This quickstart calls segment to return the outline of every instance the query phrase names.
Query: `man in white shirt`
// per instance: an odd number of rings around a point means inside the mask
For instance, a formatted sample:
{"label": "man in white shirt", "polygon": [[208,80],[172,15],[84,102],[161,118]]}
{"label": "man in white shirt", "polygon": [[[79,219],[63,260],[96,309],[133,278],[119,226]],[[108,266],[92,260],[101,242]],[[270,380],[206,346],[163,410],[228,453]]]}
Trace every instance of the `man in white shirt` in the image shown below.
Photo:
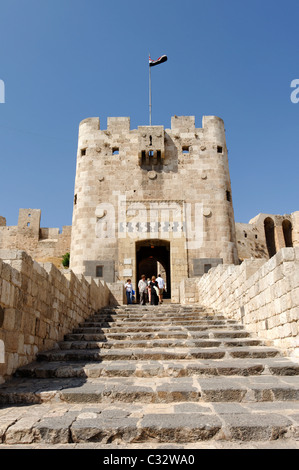
{"label": "man in white shirt", "polygon": [[163,294],[165,287],[165,283],[163,279],[159,273],[158,276],[156,280],[158,282],[159,290],[159,300],[162,305],[163,302]]}
{"label": "man in white shirt", "polygon": [[144,275],[142,275],[140,280],[139,281],[138,286],[140,297],[140,303],[141,305],[145,305],[146,303],[146,290],[148,286],[146,280],[146,276]]}

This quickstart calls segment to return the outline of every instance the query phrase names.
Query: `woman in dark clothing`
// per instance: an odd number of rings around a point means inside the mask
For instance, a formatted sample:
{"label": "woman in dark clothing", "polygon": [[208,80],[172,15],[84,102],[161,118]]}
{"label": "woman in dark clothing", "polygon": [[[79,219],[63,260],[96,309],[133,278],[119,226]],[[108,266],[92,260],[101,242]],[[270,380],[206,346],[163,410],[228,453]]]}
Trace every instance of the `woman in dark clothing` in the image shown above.
{"label": "woman in dark clothing", "polygon": [[155,288],[157,288],[159,293],[158,283],[156,280],[155,276],[152,276],[152,279],[150,283],[149,284],[151,291],[151,305],[158,305],[159,303],[159,297]]}

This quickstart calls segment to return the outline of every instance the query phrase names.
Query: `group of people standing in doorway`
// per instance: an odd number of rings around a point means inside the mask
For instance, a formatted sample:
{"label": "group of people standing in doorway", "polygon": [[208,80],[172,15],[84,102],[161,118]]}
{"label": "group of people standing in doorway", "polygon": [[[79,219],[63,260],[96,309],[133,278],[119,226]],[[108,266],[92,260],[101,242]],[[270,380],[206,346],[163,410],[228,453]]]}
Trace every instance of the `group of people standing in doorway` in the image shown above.
{"label": "group of people standing in doorway", "polygon": [[[149,277],[147,280],[145,275],[142,275],[138,283],[138,288],[140,299],[140,304],[144,306],[147,302],[153,305],[163,304],[163,294],[165,290],[165,283],[163,279],[159,273],[157,278],[153,275],[151,279]],[[132,304],[135,293],[132,284],[131,279],[128,279],[125,285],[127,300],[127,304]]]}

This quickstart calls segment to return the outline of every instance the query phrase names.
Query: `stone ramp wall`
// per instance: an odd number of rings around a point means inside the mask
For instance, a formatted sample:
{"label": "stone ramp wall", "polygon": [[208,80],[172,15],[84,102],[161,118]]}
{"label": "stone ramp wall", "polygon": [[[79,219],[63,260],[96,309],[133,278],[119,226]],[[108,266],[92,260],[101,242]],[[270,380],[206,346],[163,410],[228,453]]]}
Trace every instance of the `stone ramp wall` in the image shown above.
{"label": "stone ramp wall", "polygon": [[299,247],[294,248],[283,248],[269,260],[245,260],[240,266],[228,265],[221,265],[212,269],[199,279],[189,279],[181,283],[181,303],[198,303],[222,312],[229,318],[233,318],[243,323],[246,328],[254,334],[268,341],[273,345],[283,350],[286,355],[299,358]]}
{"label": "stone ramp wall", "polygon": [[55,348],[57,342],[63,340],[64,335],[69,332],[96,310],[109,304],[110,292],[106,284],[98,280],[88,280],[83,276],[76,276],[72,271],[65,275],[50,263],[38,264],[25,251],[0,250],[0,383],[4,382],[17,368],[34,360],[38,351]]}

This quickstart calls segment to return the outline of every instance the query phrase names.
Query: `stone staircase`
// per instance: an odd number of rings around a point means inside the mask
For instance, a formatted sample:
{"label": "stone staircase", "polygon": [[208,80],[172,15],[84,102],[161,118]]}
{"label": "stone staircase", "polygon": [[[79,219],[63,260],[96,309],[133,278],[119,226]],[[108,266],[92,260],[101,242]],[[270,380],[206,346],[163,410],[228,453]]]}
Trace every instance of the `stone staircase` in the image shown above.
{"label": "stone staircase", "polygon": [[0,387],[0,441],[3,447],[17,445],[75,445],[86,444],[121,447],[147,447],[172,446],[200,448],[208,444],[217,448],[255,442],[257,447],[270,445],[274,443],[299,447],[299,364],[285,357],[276,349],[266,345],[259,339],[254,338],[237,322],[198,306],[185,306],[166,304],[158,306],[127,306],[103,309],[66,336],[57,349],[39,353],[36,362],[19,368],[14,378]]}

